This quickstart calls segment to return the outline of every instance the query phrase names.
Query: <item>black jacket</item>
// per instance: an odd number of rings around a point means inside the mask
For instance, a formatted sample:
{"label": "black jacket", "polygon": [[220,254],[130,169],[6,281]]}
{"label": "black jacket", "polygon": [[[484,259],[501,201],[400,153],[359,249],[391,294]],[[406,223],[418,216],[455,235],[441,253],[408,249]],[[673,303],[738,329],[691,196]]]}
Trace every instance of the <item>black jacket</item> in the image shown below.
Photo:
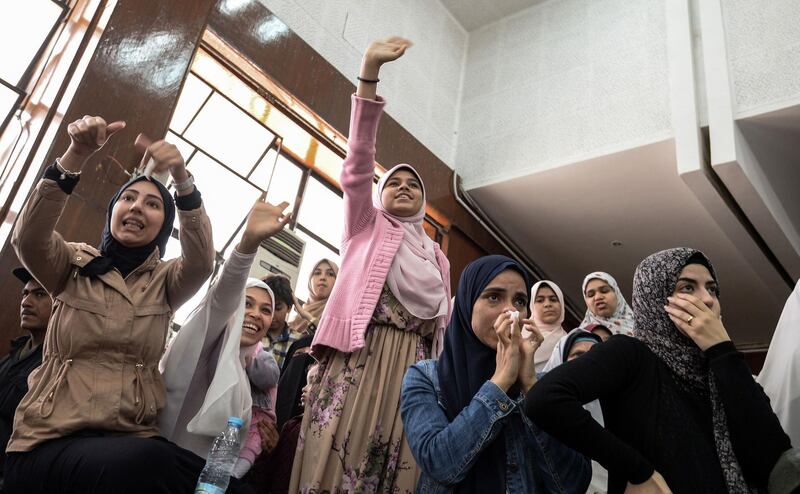
{"label": "black jacket", "polygon": [[5,460],[5,448],[11,435],[16,408],[28,390],[27,378],[31,372],[42,363],[42,345],[40,345],[24,358],[20,358],[23,350],[31,339],[29,335],[12,340],[10,353],[0,361],[0,446],[0,472],[3,472]]}

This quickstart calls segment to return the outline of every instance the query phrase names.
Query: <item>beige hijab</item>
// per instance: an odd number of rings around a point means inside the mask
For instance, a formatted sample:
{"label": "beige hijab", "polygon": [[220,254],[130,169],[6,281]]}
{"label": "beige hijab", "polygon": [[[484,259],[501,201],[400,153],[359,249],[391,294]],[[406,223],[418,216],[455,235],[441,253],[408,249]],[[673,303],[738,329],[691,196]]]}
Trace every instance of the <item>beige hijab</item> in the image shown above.
{"label": "beige hijab", "polygon": [[[303,306],[303,309],[311,314],[315,318],[319,320],[321,317],[329,297],[321,298],[316,295],[312,283],[314,271],[323,263],[329,264],[336,275],[338,277],[339,269],[338,265],[329,259],[322,259],[315,264],[311,272],[308,282],[309,298]],[[298,314],[289,324],[290,331],[297,333],[305,333],[310,323]]]}
{"label": "beige hijab", "polygon": [[[535,323],[544,339],[537,350],[534,356],[534,360],[536,372],[542,372],[550,359],[554,349],[561,338],[568,335],[562,326],[565,319],[565,306],[564,297],[560,287],[553,282],[548,280],[542,280],[533,285],[531,292],[530,310]],[[561,311],[559,319],[554,324],[547,324],[539,319],[534,309],[534,304],[538,291],[542,286],[551,288],[556,295],[561,305]]]}

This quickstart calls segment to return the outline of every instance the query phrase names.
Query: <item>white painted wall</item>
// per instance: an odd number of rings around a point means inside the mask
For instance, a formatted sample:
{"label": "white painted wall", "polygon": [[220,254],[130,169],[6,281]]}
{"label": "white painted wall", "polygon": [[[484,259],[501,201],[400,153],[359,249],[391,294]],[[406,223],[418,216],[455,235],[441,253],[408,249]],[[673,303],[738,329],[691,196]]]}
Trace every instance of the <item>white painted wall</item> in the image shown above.
{"label": "white painted wall", "polygon": [[525,175],[600,155],[665,139],[671,134],[664,0],[551,0],[470,33],[461,110],[456,166],[468,189]]}
{"label": "white painted wall", "polygon": [[392,35],[400,35],[410,39],[416,44],[400,61],[386,66],[382,71],[379,93],[387,99],[387,112],[445,163],[453,168],[456,140],[457,112],[460,94],[462,68],[467,46],[468,34],[437,0],[272,0],[260,0],[277,16],[343,74],[356,84],[362,55],[371,40]]}
{"label": "white painted wall", "polygon": [[721,0],[725,30],[727,54],[730,70],[735,116],[742,117],[800,104],[800,80],[797,76],[800,71],[800,3],[796,0]]}

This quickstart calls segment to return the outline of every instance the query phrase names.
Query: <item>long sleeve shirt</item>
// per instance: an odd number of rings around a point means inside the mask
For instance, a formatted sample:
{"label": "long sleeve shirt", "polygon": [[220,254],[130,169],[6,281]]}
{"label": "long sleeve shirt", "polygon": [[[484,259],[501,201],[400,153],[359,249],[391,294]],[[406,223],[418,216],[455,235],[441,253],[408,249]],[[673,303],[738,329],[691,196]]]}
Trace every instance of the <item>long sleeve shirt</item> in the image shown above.
{"label": "long sleeve shirt", "polygon": [[475,465],[478,455],[494,441],[504,441],[506,453],[506,493],[574,493],[585,492],[591,476],[591,470],[588,460],[542,431],[522,414],[524,395],[514,400],[489,380],[480,388],[468,406],[451,423],[440,403],[440,388],[435,360],[425,360],[409,367],[403,382],[401,400],[401,415],[409,445],[422,471],[417,492],[445,493],[454,491],[456,485],[463,481]]}
{"label": "long sleeve shirt", "polygon": [[[620,335],[594,347],[580,358],[560,366],[545,375],[528,394],[526,413],[544,430],[603,465],[609,472],[609,494],[622,493],[628,482],[642,483],[658,470],[674,493],[726,493],[727,489],[715,446],[710,398],[680,387],[669,368],[638,339]],[[754,380],[742,356],[731,342],[722,342],[705,351],[725,411],[730,438],[738,461],[748,482],[765,488],[770,471],[781,453],[792,446],[781,428],[763,391]],[[606,428],[596,422],[582,405],[596,399],[600,399]]]}

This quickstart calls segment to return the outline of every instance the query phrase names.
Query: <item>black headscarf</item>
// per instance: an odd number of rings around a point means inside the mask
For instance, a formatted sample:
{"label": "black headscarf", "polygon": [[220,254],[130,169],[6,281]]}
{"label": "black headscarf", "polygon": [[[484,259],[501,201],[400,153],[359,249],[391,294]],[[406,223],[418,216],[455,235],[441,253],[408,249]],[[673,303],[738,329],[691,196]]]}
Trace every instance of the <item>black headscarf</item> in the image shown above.
{"label": "black headscarf", "polygon": [[572,347],[578,340],[591,340],[595,344],[602,343],[602,339],[600,336],[585,330],[580,331],[573,331],[569,333],[562,348],[562,362],[565,363],[568,361],[568,357]]}
{"label": "black headscarf", "polygon": [[[129,181],[120,188],[110,201],[107,210],[107,215],[99,249],[102,255],[95,258],[80,269],[80,274],[84,276],[93,277],[101,275],[115,268],[125,277],[143,263],[152,253],[155,248],[159,248],[159,255],[163,257],[172,230],[176,212],[175,203],[167,188],[157,180],[153,180],[140,176]],[[124,191],[128,189],[133,184],[147,179],[158,188],[164,207],[164,220],[159,232],[153,241],[146,245],[137,247],[126,247],[116,240],[111,233],[111,219],[114,206]]]}
{"label": "black headscarf", "polygon": [[275,404],[277,428],[279,432],[285,423],[290,419],[302,413],[304,409],[300,402],[300,398],[302,394],[302,389],[306,386],[308,369],[316,361],[309,353],[295,354],[298,350],[311,346],[313,336],[304,336],[291,345],[285,357],[277,389],[276,406]]}
{"label": "black headscarf", "polygon": [[729,493],[745,493],[750,491],[733,450],[724,409],[718,394],[713,376],[709,371],[707,357],[691,339],[681,333],[669,317],[663,307],[668,304],[667,299],[673,292],[682,269],[689,264],[700,264],[708,268],[713,278],[717,282],[715,270],[706,256],[698,250],[689,248],[674,248],[652,254],[640,263],[634,275],[632,302],[636,328],[635,337],[639,339],[670,369],[676,382],[686,390],[709,398],[712,408],[714,436],[717,452]]}
{"label": "black headscarf", "polygon": [[[492,255],[480,258],[468,265],[462,273],[456,294],[452,317],[445,334],[443,351],[437,364],[437,370],[443,402],[448,418],[452,421],[471,401],[483,384],[493,376],[496,366],[496,350],[484,345],[475,334],[472,328],[472,317],[474,304],[488,284],[503,271],[512,269],[520,273],[524,280],[524,286],[529,288],[531,284],[525,271],[517,262],[505,256]],[[460,493],[475,493],[498,492],[504,489],[506,460],[504,440],[502,434],[480,453],[467,477],[454,490]]]}

